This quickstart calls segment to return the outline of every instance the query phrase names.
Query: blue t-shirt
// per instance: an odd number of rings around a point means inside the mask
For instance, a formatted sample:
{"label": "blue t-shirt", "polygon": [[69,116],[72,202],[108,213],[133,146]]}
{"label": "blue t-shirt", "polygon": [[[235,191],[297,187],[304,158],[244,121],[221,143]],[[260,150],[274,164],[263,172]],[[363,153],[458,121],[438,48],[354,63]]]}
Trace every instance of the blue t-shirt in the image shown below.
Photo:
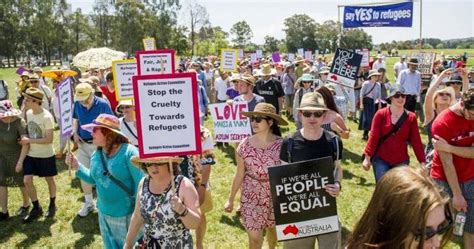
{"label": "blue t-shirt", "polygon": [[[248,106],[248,111],[250,112],[254,111],[255,108],[258,103],[264,103],[265,101],[265,99],[261,96],[254,93],[253,96],[255,97],[249,102],[247,102]],[[241,94],[233,99],[233,101],[240,102],[246,101]]]}
{"label": "blue t-shirt", "polygon": [[144,175],[143,171],[132,164],[130,160],[133,156],[138,155],[138,149],[130,143],[121,144],[115,155],[111,157],[107,157],[103,151],[96,150],[91,157],[90,170],[80,164],[79,170],[75,173],[77,177],[92,185],[96,185],[97,197],[97,207],[101,213],[114,217],[120,217],[128,215],[132,213],[134,209],[134,204],[128,194],[108,177],[104,174],[104,170],[99,153],[104,153],[104,158],[107,163],[107,169],[114,177],[125,185],[134,192],[134,196],[136,197],[138,186],[140,181]]}
{"label": "blue t-shirt", "polygon": [[77,134],[84,140],[91,140],[92,138],[91,133],[81,128],[82,125],[89,124],[101,114],[109,114],[113,115],[111,108],[107,101],[105,99],[94,96],[92,107],[88,109],[81,104],[78,100],[74,103],[73,112],[73,118],[78,120],[78,129]]}

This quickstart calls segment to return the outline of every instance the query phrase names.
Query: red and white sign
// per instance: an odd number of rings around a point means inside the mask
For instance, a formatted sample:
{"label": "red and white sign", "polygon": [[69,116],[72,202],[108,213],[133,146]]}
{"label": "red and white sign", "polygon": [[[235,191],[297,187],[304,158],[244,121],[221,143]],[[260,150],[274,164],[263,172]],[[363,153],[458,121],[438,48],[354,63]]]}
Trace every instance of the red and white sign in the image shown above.
{"label": "red and white sign", "polygon": [[161,50],[141,51],[136,51],[137,71],[138,75],[147,75],[166,74],[170,74],[175,72],[175,51],[171,49],[159,49]]}
{"label": "red and white sign", "polygon": [[164,74],[141,76],[133,76],[133,85],[136,108],[139,151],[140,158],[147,158],[161,156],[170,156],[200,154],[202,150],[200,130],[197,89],[197,81],[195,73],[181,73],[177,74]]}
{"label": "red and white sign", "polygon": [[245,138],[251,136],[251,127],[249,119],[241,113],[248,111],[247,103],[235,102],[231,105],[226,103],[222,103],[209,105],[214,126],[215,141],[220,142],[239,142]]}

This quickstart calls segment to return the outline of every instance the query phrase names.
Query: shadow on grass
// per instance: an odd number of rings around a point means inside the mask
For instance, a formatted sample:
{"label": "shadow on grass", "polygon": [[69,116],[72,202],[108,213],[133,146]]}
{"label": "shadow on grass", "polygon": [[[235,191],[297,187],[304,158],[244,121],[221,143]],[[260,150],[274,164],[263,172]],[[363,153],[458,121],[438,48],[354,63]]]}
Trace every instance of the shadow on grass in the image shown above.
{"label": "shadow on grass", "polygon": [[[362,155],[354,153],[344,148],[343,153],[344,157],[342,161],[343,161],[343,165],[347,165],[349,164],[349,160],[353,162],[353,164],[357,167],[362,167],[362,163],[361,156]],[[343,167],[343,178],[346,179],[351,179],[355,178],[359,179],[357,184],[363,186],[373,186],[376,185],[372,182],[368,182],[368,180],[364,177],[359,176],[354,174],[348,169]]]}
{"label": "shadow on grass", "polygon": [[235,227],[239,228],[241,230],[245,231],[245,229],[242,224],[240,220],[240,216],[239,216],[235,214],[232,216],[222,215],[220,221],[218,222],[225,224]]}
{"label": "shadow on grass", "polygon": [[234,147],[228,144],[227,144],[223,146],[219,146],[218,149],[224,154],[226,158],[228,158],[232,161],[235,166],[236,162],[235,155],[235,151]]}
{"label": "shadow on grass", "polygon": [[[52,224],[56,222],[55,219],[52,219],[48,218],[43,220],[37,221],[33,221],[32,223],[28,224],[22,224],[21,229],[18,229],[21,226],[17,227],[17,232],[19,230],[24,234],[26,235],[26,238],[22,241],[15,245],[19,248],[29,248],[39,240],[45,237],[51,237],[52,235],[51,230],[50,228]],[[15,229],[11,230],[15,231]]]}
{"label": "shadow on grass", "polygon": [[72,224],[72,230],[76,233],[82,234],[82,237],[80,239],[76,240],[73,248],[82,248],[90,246],[94,240],[94,235],[100,235],[100,230],[98,224],[98,213],[92,213],[85,217],[81,217],[77,216],[73,219]]}

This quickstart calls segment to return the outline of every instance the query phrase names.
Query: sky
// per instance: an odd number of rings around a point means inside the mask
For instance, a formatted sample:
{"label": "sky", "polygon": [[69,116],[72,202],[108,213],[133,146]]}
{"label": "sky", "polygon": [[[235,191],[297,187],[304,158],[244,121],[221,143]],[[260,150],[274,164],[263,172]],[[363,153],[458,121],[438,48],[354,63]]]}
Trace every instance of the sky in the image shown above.
{"label": "sky", "polygon": [[[324,0],[219,0],[195,0],[200,4],[206,7],[212,26],[221,26],[223,30],[229,32],[233,24],[244,19],[250,26],[253,32],[252,43],[263,44],[265,35],[273,36],[279,39],[285,38],[284,27],[284,19],[295,14],[306,14],[319,23],[329,20],[338,20],[338,5],[355,5],[363,3],[386,2],[388,0],[371,0],[367,1],[357,0],[336,0],[330,1]],[[438,38],[443,40],[448,39],[474,37],[474,0],[422,0],[422,37],[427,38]],[[413,28],[396,28],[392,27],[376,28],[363,28],[371,36],[374,44],[396,40],[408,40],[420,38],[420,0],[414,1]],[[80,7],[84,13],[91,13],[94,0],[67,0],[72,6],[72,11]],[[185,18],[178,19],[178,23],[185,25]],[[181,4],[185,7],[187,0],[180,0]],[[341,6],[340,11],[342,19],[343,10]]]}

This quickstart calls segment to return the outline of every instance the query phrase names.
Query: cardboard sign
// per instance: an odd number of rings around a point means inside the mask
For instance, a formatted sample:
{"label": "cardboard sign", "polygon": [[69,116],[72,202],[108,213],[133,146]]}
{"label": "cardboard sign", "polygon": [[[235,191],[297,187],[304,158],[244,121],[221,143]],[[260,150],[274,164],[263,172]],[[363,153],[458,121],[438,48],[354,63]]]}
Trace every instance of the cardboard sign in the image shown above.
{"label": "cardboard sign", "polygon": [[304,56],[304,49],[303,48],[299,48],[297,51],[298,55],[303,56]]}
{"label": "cardboard sign", "polygon": [[353,88],[354,87],[357,75],[360,65],[362,59],[362,55],[346,49],[337,48],[328,77],[328,79],[343,85],[349,87]]}
{"label": "cardboard sign", "polygon": [[272,55],[272,61],[276,63],[280,62],[281,60],[281,58],[279,52],[274,52]]}
{"label": "cardboard sign", "polygon": [[143,76],[133,76],[133,87],[135,99],[137,120],[137,127],[140,158],[146,158],[160,156],[169,156],[201,154],[201,142],[197,91],[198,87],[195,73],[180,73],[178,74],[167,74]]}
{"label": "cardboard sign", "polygon": [[261,50],[256,50],[256,55],[258,59],[263,58],[263,51]]}
{"label": "cardboard sign", "polygon": [[289,53],[288,55],[288,59],[291,63],[292,62],[295,60],[295,54],[291,53]]}
{"label": "cardboard sign", "polygon": [[144,38],[143,41],[145,51],[156,50],[156,43],[154,38],[148,37],[149,38]]}
{"label": "cardboard sign", "polygon": [[340,229],[337,213],[336,199],[328,194],[324,188],[328,184],[334,184],[334,164],[331,157],[323,158],[278,166],[270,167],[268,169],[273,206],[275,215],[277,239],[281,241],[313,236],[329,233],[336,232]]}
{"label": "cardboard sign", "polygon": [[418,68],[417,70],[420,71],[421,74],[432,74],[433,64],[434,61],[436,57],[436,53],[424,52],[417,52],[419,53],[412,54],[411,58],[417,58],[419,63]]}
{"label": "cardboard sign", "polygon": [[363,56],[362,59],[360,66],[362,67],[369,66],[369,55],[370,57],[369,50],[367,49],[356,49],[355,52]]}
{"label": "cardboard sign", "polygon": [[112,67],[114,78],[115,93],[117,100],[131,99],[134,97],[133,92],[133,87],[132,76],[137,75],[137,65],[136,60],[132,59],[130,60],[120,60],[112,62]]}
{"label": "cardboard sign", "polygon": [[257,54],[256,53],[252,53],[251,56],[251,62],[257,62],[258,58],[257,59]]}
{"label": "cardboard sign", "polygon": [[220,68],[221,66],[221,70],[229,72],[236,72],[238,67],[238,50],[236,49],[222,49],[221,56],[221,63]]}
{"label": "cardboard sign", "polygon": [[312,59],[312,51],[305,51],[304,56],[305,60],[307,60],[311,61]]}
{"label": "cardboard sign", "polygon": [[248,110],[247,103],[235,102],[231,105],[226,103],[222,103],[209,105],[209,109],[210,109],[214,127],[215,141],[220,142],[239,142],[245,138],[251,136],[251,126],[250,121],[247,117],[242,115],[242,112],[246,112]]}
{"label": "cardboard sign", "polygon": [[59,106],[61,135],[66,136],[70,136],[73,131],[73,120],[72,116],[73,116],[72,110],[73,106],[72,87],[73,81],[72,83],[72,78],[68,78],[61,82],[58,86]]}
{"label": "cardboard sign", "polygon": [[137,69],[138,75],[149,75],[162,74],[164,73],[169,74],[175,72],[175,60],[174,56],[176,51],[169,49],[164,50],[142,51],[137,51],[136,53]]}

